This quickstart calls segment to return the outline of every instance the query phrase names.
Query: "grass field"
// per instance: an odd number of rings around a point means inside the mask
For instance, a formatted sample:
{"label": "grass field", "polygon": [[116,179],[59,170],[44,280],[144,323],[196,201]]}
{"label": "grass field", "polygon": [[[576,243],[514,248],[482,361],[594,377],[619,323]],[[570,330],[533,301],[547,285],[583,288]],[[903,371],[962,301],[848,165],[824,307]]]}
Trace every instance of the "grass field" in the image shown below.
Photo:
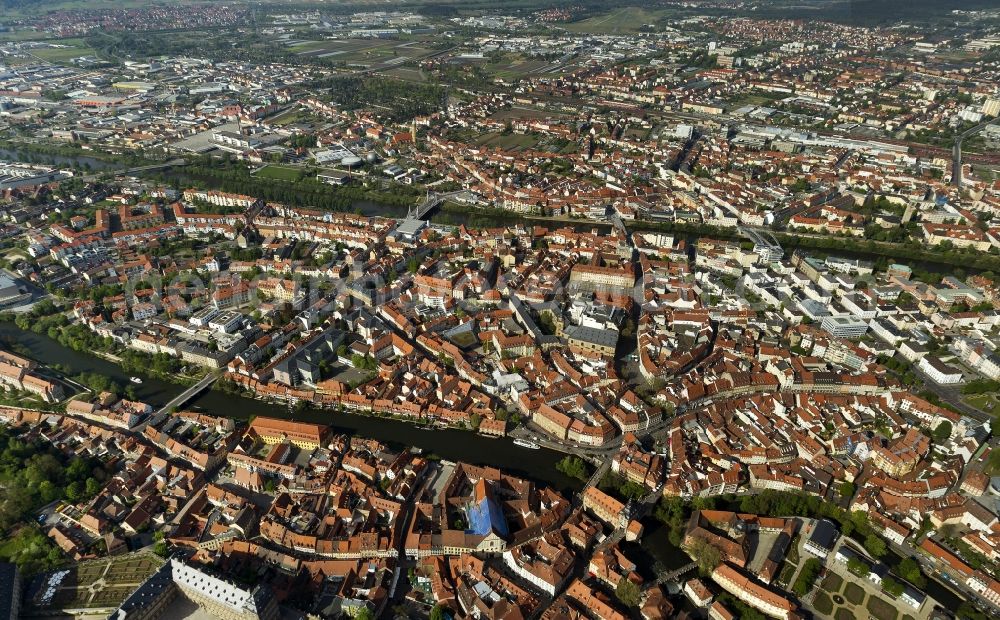
{"label": "grass field", "polygon": [[286,166],[268,165],[254,173],[256,177],[276,180],[293,182],[299,180],[300,169]]}
{"label": "grass field", "polygon": [[798,564],[800,560],[800,555],[797,547],[799,539],[799,536],[796,536],[793,540],[786,558],[787,562],[793,564]]}
{"label": "grass field", "polygon": [[570,23],[565,26],[567,30],[580,33],[589,33],[598,34],[602,33],[621,34],[635,33],[644,25],[654,23],[669,12],[658,10],[649,10],[637,7],[626,7],[609,13],[593,17],[577,22]]}
{"label": "grass field", "polygon": [[995,169],[985,166],[976,165],[973,168],[976,175],[985,180],[991,182],[1000,178],[1000,169]]}
{"label": "grass field", "polygon": [[292,109],[268,120],[273,125],[279,126],[281,127],[297,123],[308,122],[314,119],[312,115],[301,109]]}
{"label": "grass field", "polygon": [[50,44],[58,47],[42,47],[32,48],[29,52],[32,56],[45,61],[59,64],[67,62],[75,58],[83,56],[92,56],[97,53],[91,48],[81,39],[63,39],[49,42]]}
{"label": "grass field", "polygon": [[38,40],[47,38],[47,34],[33,30],[8,30],[6,31],[0,32],[0,42],[10,42],[19,41]]}

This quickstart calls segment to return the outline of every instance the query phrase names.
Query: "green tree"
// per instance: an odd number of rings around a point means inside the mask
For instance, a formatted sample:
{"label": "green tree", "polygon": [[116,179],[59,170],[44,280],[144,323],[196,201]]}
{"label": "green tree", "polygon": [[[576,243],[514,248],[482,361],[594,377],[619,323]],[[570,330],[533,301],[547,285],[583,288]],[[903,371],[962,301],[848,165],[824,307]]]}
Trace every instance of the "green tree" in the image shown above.
{"label": "green tree", "polygon": [[615,591],[617,599],[625,606],[631,608],[638,608],[641,602],[641,590],[636,584],[626,577],[620,579]]}
{"label": "green tree", "polygon": [[805,596],[812,588],[817,578],[823,567],[822,562],[817,558],[809,558],[803,565],[792,587],[792,591],[800,597]]}
{"label": "green tree", "polygon": [[867,577],[870,572],[870,567],[865,561],[855,557],[851,557],[848,561],[847,567],[850,572],[855,575],[861,577]]}
{"label": "green tree", "polygon": [[86,496],[91,497],[97,495],[100,491],[103,485],[99,481],[92,477],[86,478],[85,487],[85,492]]}
{"label": "green tree", "polygon": [[580,457],[572,455],[568,455],[556,463],[556,469],[567,476],[583,481],[589,479],[589,469],[585,461]]}
{"label": "green tree", "polygon": [[68,500],[75,503],[83,497],[84,490],[79,482],[73,481],[65,487],[65,495]]}
{"label": "green tree", "polygon": [[153,550],[158,556],[166,558],[169,554],[169,549],[168,544],[165,539],[165,535],[162,531],[158,531],[153,534],[154,546]]}
{"label": "green tree", "polygon": [[925,577],[922,572],[919,564],[913,557],[905,557],[895,569],[899,575],[916,587],[921,589],[925,587],[927,582]]}
{"label": "green tree", "polygon": [[897,580],[891,577],[885,577],[882,582],[881,586],[884,591],[894,597],[900,596],[904,590],[904,585]]}
{"label": "green tree", "polygon": [[950,421],[944,420],[932,431],[931,436],[934,442],[938,444],[944,443],[946,441],[950,438],[952,431],[952,425]]}
{"label": "green tree", "polygon": [[429,615],[430,620],[445,620],[447,608],[442,605],[438,604],[433,607]]}
{"label": "green tree", "polygon": [[721,552],[714,546],[702,538],[697,537],[688,545],[686,550],[695,562],[701,575],[708,576],[718,567],[722,560]]}
{"label": "green tree", "polygon": [[864,547],[872,557],[879,559],[883,558],[887,552],[886,544],[882,539],[875,534],[870,534],[864,538]]}
{"label": "green tree", "polygon": [[375,620],[374,614],[370,608],[366,606],[360,608],[356,615],[354,616],[355,620]]}
{"label": "green tree", "polygon": [[20,528],[17,532],[8,538],[0,549],[0,560],[12,562],[28,577],[42,571],[53,569],[61,565],[66,561],[59,548],[43,533],[35,525],[31,524]]}
{"label": "green tree", "polygon": [[654,511],[654,517],[665,525],[668,530],[668,540],[675,546],[680,546],[683,540],[685,527],[690,514],[690,506],[678,497],[664,497],[659,502]]}

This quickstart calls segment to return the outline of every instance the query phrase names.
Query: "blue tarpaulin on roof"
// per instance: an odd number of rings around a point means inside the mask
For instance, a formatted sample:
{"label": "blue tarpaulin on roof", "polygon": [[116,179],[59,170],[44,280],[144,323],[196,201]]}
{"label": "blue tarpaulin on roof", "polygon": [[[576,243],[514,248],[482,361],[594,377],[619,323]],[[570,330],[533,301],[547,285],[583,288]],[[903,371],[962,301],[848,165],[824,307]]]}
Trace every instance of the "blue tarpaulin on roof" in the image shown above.
{"label": "blue tarpaulin on roof", "polygon": [[492,531],[503,537],[508,537],[508,528],[501,510],[497,504],[491,498],[485,497],[477,504],[470,507],[467,512],[470,526],[466,533],[485,536]]}

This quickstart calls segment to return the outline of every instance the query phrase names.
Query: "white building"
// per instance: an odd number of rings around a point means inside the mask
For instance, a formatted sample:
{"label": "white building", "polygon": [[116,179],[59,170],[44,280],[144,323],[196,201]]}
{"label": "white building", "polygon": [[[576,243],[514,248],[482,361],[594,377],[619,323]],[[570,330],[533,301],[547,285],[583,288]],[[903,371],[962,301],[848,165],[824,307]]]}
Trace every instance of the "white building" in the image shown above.
{"label": "white building", "polygon": [[946,364],[936,356],[927,355],[920,360],[918,367],[934,381],[939,384],[954,384],[960,382],[963,377],[962,372],[955,368]]}
{"label": "white building", "polygon": [[823,319],[821,325],[823,329],[832,335],[839,338],[857,338],[863,336],[868,328],[868,322],[857,318],[844,316],[831,316]]}
{"label": "white building", "polygon": [[251,588],[245,588],[205,572],[175,558],[170,561],[174,582],[186,596],[201,606],[213,616],[227,620],[275,620],[280,614],[273,595],[267,587],[258,585]]}

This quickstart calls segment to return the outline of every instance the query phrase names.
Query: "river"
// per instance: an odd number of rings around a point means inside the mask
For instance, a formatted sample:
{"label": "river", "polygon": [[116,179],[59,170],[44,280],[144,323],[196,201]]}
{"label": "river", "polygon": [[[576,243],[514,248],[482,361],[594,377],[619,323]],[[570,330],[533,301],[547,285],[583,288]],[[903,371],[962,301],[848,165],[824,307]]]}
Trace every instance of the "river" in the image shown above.
{"label": "river", "polygon": [[[578,490],[583,484],[556,471],[556,464],[563,456],[560,452],[546,449],[533,450],[515,446],[511,440],[489,438],[467,431],[456,429],[422,429],[413,424],[391,419],[313,409],[293,413],[285,406],[266,403],[249,398],[211,390],[204,393],[187,406],[212,415],[244,420],[252,416],[264,416],[327,424],[331,425],[335,432],[378,439],[397,449],[417,447],[445,459],[480,465],[497,466],[508,472],[566,492]],[[184,389],[180,386],[145,376],[141,385],[131,384],[127,375],[114,363],[66,347],[44,335],[22,330],[12,323],[0,323],[0,346],[21,345],[34,360],[47,365],[62,365],[69,375],[92,372],[107,376],[124,386],[132,386],[137,398],[156,407],[163,406]]]}
{"label": "river", "polygon": [[77,156],[69,156],[36,152],[5,149],[0,149],[0,160],[55,166],[59,167],[88,165],[93,171],[103,171],[119,169],[124,169],[123,165],[83,155]]}

